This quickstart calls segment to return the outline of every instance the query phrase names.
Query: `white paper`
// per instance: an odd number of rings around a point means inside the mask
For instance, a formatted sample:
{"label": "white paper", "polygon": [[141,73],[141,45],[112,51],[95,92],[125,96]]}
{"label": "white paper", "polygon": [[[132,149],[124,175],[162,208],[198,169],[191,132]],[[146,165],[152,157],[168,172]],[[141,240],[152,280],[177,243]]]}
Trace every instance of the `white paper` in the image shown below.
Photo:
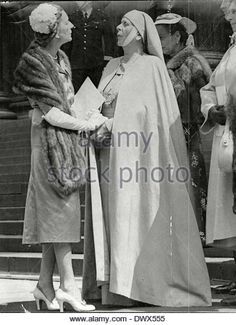
{"label": "white paper", "polygon": [[76,94],[74,100],[74,102],[71,108],[72,114],[74,116],[78,118],[87,120],[88,118],[89,112],[91,112],[91,110],[98,110],[99,112],[99,109],[104,102],[105,100],[104,98],[92,82],[88,76]]}

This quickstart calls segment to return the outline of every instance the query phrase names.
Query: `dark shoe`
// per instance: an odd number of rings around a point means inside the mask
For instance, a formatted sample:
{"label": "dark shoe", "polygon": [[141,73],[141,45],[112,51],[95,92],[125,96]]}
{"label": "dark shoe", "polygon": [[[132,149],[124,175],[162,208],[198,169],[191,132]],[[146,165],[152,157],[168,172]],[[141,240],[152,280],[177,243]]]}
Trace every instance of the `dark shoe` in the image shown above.
{"label": "dark shoe", "polygon": [[236,297],[230,297],[228,298],[222,299],[220,303],[222,304],[220,305],[229,306],[235,306],[236,304]]}
{"label": "dark shoe", "polygon": [[231,282],[224,285],[221,285],[213,289],[215,293],[221,294],[222,293],[229,293],[231,290],[236,289],[236,284],[235,282]]}

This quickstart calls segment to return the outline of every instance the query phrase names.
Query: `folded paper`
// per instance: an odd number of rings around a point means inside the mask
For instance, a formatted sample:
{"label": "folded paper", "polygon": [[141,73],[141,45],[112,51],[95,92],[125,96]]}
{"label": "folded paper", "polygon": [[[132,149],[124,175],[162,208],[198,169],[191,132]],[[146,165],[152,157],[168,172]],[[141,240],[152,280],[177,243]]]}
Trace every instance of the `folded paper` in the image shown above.
{"label": "folded paper", "polygon": [[74,102],[71,108],[72,115],[78,118],[88,120],[91,115],[92,110],[93,111],[99,111],[100,107],[101,107],[105,100],[104,98],[92,82],[88,76],[76,94],[74,100]]}

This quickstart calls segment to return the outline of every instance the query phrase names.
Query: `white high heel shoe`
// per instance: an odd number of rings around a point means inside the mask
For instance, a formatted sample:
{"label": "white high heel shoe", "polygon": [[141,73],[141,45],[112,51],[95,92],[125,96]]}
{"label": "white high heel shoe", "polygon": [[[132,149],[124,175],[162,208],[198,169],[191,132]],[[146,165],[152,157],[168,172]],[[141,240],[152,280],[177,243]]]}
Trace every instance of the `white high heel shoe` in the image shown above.
{"label": "white high heel shoe", "polygon": [[59,288],[56,292],[56,298],[59,304],[60,310],[60,312],[63,312],[64,308],[63,306],[64,302],[65,302],[71,305],[71,306],[75,311],[82,312],[86,312],[93,311],[95,310],[95,306],[86,304],[86,301],[82,300],[82,301],[77,300],[77,299]]}
{"label": "white high heel shoe", "polygon": [[46,305],[48,310],[59,310],[60,308],[58,303],[56,299],[55,298],[51,301],[50,302],[38,287],[36,287],[32,293],[34,297],[36,302],[37,310],[41,310],[42,304],[43,300],[44,301]]}

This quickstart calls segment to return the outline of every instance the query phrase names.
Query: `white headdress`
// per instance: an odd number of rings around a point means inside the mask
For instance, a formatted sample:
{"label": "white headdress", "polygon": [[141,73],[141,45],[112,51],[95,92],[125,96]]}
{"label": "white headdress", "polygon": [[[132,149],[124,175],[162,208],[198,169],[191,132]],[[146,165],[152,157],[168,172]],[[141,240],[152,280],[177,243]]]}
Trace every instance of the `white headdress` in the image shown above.
{"label": "white headdress", "polygon": [[149,15],[144,12],[136,10],[132,10],[124,15],[125,18],[129,19],[134,26],[135,26],[142,38],[145,47],[148,53],[148,54],[152,55],[157,56],[163,60],[164,61],[162,49],[160,40],[156,29],[153,21]]}

